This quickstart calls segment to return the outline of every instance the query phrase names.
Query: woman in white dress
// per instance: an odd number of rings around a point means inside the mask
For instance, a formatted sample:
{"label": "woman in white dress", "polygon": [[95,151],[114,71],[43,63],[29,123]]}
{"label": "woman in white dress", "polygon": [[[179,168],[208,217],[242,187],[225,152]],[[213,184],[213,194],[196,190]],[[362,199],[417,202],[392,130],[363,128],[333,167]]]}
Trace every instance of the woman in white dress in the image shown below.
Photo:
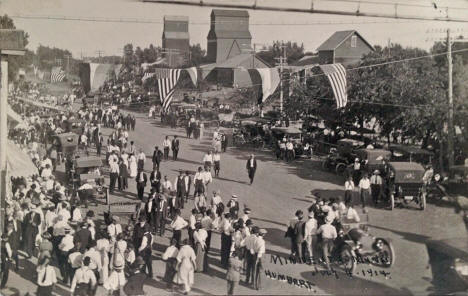
{"label": "woman in white dress", "polygon": [[137,162],[136,157],[132,154],[129,158],[129,162],[130,176],[131,178],[135,178],[137,175]]}
{"label": "woman in white dress", "polygon": [[194,283],[194,273],[196,262],[196,257],[195,253],[193,249],[189,244],[188,239],[185,239],[182,246],[179,251],[176,258],[177,260],[177,273],[174,280],[175,283],[184,285],[184,294],[187,295],[190,291]]}

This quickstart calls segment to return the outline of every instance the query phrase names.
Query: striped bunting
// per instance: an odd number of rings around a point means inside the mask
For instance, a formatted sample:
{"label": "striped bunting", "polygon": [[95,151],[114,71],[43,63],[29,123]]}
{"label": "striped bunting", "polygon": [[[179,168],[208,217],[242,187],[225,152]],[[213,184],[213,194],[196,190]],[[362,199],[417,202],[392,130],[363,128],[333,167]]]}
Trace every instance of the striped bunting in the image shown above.
{"label": "striped bunting", "polygon": [[61,82],[65,79],[65,72],[60,68],[62,67],[53,67],[51,71],[51,81],[52,83]]}
{"label": "striped bunting", "polygon": [[174,69],[162,68],[157,68],[153,70],[155,71],[153,72],[146,72],[143,77],[142,80],[143,82],[150,78],[160,79],[164,79],[169,78],[169,77],[171,74],[171,70],[173,70]]}
{"label": "striped bunting", "polygon": [[[161,104],[163,108],[163,110],[167,111],[172,101],[172,97],[177,83],[180,77],[182,69],[157,69],[160,70],[164,70],[168,72],[167,77],[162,77],[162,74],[157,80],[158,87],[159,91],[159,95],[161,100]],[[155,76],[160,75],[155,73]]]}
{"label": "striped bunting", "polygon": [[344,67],[340,64],[329,64],[327,65],[320,65],[320,67],[323,72],[328,78],[332,87],[337,106],[337,108],[342,108],[346,106],[347,102],[347,88],[346,71]]}

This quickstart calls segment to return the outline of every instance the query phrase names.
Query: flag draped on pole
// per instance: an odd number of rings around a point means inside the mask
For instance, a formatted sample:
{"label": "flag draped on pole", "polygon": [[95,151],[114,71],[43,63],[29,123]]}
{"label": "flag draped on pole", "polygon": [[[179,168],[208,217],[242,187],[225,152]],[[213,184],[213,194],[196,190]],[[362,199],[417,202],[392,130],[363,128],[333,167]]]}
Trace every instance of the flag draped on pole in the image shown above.
{"label": "flag draped on pole", "polygon": [[163,110],[167,111],[172,101],[172,97],[177,83],[180,77],[182,69],[157,69],[159,73],[154,73],[156,77],[158,77],[158,74],[160,78],[157,78],[158,89],[159,89],[159,94]]}
{"label": "flag draped on pole", "polygon": [[53,67],[51,71],[51,78],[50,80],[52,83],[59,82],[63,81],[65,78],[65,72],[60,68],[62,67]]}
{"label": "flag draped on pole", "polygon": [[259,92],[257,93],[258,99],[258,103],[260,104],[266,101],[271,94],[275,91],[279,84],[280,80],[279,74],[277,68],[260,68],[256,69],[247,69],[250,76],[252,83],[253,87]]}
{"label": "flag draped on pole", "polygon": [[337,106],[337,108],[341,108],[346,106],[347,102],[347,88],[346,71],[344,67],[340,64],[328,64],[326,65],[320,65],[320,67],[323,72],[328,78],[332,87]]}

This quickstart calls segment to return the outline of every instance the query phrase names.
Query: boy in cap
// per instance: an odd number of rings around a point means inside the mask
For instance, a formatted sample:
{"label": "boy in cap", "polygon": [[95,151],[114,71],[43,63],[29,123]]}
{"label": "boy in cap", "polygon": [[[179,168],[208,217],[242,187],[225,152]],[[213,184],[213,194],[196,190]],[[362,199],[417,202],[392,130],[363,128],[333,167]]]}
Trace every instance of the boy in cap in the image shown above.
{"label": "boy in cap", "polygon": [[327,216],[325,219],[325,224],[321,225],[318,230],[316,234],[322,234],[322,244],[323,258],[326,264],[327,269],[331,268],[330,267],[329,255],[330,251],[333,246],[333,242],[337,237],[337,233],[336,229],[332,224],[333,221],[331,217]]}

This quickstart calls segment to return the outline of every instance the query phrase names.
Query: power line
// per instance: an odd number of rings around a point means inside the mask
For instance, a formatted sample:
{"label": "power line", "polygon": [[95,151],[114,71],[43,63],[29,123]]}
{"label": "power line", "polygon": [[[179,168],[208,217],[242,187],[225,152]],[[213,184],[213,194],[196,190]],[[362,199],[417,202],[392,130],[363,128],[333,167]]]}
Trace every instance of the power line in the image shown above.
{"label": "power line", "polygon": [[[54,20],[69,21],[96,22],[123,23],[157,24],[164,24],[164,20],[158,19],[132,18],[128,17],[115,18],[99,17],[73,16],[51,15],[31,15],[13,14],[15,15],[8,15],[13,18],[24,19]],[[275,22],[253,23],[249,23],[250,26],[301,26],[340,25],[363,24],[383,24],[412,23],[415,21],[385,21],[328,21],[306,22]],[[202,21],[198,22],[190,21],[189,24],[194,25],[226,24],[238,23],[238,21],[220,21],[212,22]]]}
{"label": "power line", "polygon": [[401,6],[405,7],[422,8],[429,8],[446,11],[447,9],[452,10],[468,10],[468,7],[457,7],[441,6],[437,6],[437,8],[433,5],[414,4],[410,4],[402,2],[387,2],[383,1],[375,2],[377,1],[359,0],[324,0],[322,1],[329,2],[343,2],[359,4],[374,4],[387,6],[391,5],[392,6]]}
{"label": "power line", "polygon": [[468,22],[468,18],[456,18],[448,16],[448,8],[445,16],[430,16],[408,15],[403,15],[398,13],[398,3],[395,3],[393,11],[388,9],[377,12],[361,12],[359,8],[353,11],[322,9],[316,9],[314,6],[314,0],[310,0],[310,7],[284,7],[265,5],[258,5],[256,0],[249,4],[243,4],[232,1],[231,3],[224,3],[214,2],[206,3],[201,0],[196,2],[187,0],[143,0],[143,2],[148,2],[160,4],[177,5],[204,7],[212,7],[236,9],[246,9],[262,11],[272,11],[296,13],[324,14],[329,15],[353,16],[362,17],[368,17],[394,19],[401,19],[425,21],[461,22],[466,23]]}

